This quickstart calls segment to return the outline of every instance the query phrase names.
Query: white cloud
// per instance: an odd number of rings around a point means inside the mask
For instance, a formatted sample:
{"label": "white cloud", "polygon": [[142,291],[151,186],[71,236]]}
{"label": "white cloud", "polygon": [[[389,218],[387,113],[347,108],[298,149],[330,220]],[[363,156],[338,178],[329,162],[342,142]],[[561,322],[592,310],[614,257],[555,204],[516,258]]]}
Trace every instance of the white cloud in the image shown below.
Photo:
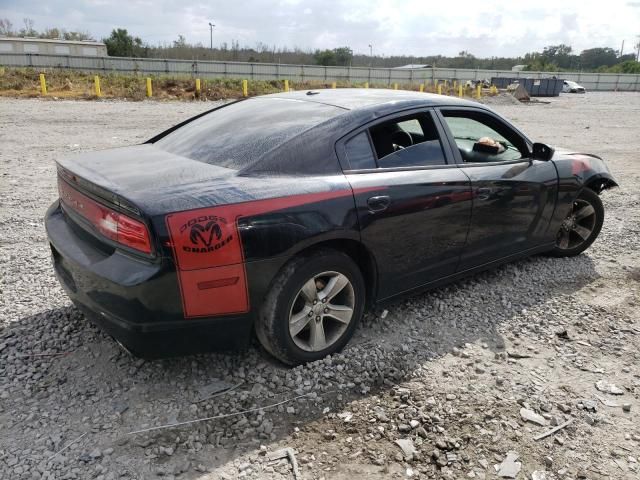
{"label": "white cloud", "polygon": [[617,49],[625,38],[628,52],[636,39],[640,22],[640,1],[613,0],[606,3],[577,0],[540,0],[524,3],[507,0],[460,0],[445,2],[428,2],[424,0],[281,0],[277,3],[260,0],[247,0],[233,4],[219,1],[176,2],[172,0],[50,0],[43,5],[40,0],[1,0],[0,17],[7,17],[19,27],[24,17],[34,18],[37,28],[57,26],[73,30],[87,30],[99,37],[107,36],[111,29],[121,27],[151,43],[170,42],[182,34],[191,42],[209,43],[209,21],[215,23],[214,44],[239,40],[241,44],[254,45],[258,42],[273,45],[307,48],[334,48],[340,46],[350,46],[357,52],[368,53],[370,43],[377,54],[451,55],[465,49],[480,57],[520,55],[553,44],[570,43],[576,51],[596,46],[608,46]]}

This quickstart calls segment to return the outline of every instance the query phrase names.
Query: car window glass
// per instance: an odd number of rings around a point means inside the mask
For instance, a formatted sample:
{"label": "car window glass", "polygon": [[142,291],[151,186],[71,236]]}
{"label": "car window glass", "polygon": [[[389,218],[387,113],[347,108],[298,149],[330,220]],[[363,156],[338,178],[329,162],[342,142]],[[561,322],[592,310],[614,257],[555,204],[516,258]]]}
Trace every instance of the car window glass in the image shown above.
{"label": "car window glass", "polygon": [[378,158],[378,168],[384,168],[426,166],[446,164],[445,156],[438,132],[432,117],[430,113],[421,113],[400,119],[395,119],[376,125],[370,129],[371,138]]}
{"label": "car window glass", "polygon": [[379,168],[413,167],[439,165],[446,164],[445,159],[441,144],[437,139],[433,141],[425,141],[404,149],[401,149],[379,160]]}
{"label": "car window glass", "polygon": [[305,131],[344,112],[342,108],[319,103],[277,98],[253,98],[225,106],[190,122],[161,138],[154,145],[171,153],[213,165],[233,169],[242,169],[260,159],[263,155]]}
{"label": "car window glass", "polygon": [[483,121],[482,117],[477,115],[473,118],[457,114],[452,116],[447,112],[443,112],[446,121],[455,141],[464,163],[492,162],[516,160],[523,158],[521,151],[508,139],[494,128]]}
{"label": "car window glass", "polygon": [[404,121],[398,123],[398,126],[403,130],[408,132],[412,134],[418,134],[422,135],[423,133],[421,126],[417,119],[412,119]]}
{"label": "car window glass", "polygon": [[347,159],[349,163],[350,169],[371,169],[376,168],[376,165],[374,156],[366,130],[350,139],[345,143],[345,151]]}

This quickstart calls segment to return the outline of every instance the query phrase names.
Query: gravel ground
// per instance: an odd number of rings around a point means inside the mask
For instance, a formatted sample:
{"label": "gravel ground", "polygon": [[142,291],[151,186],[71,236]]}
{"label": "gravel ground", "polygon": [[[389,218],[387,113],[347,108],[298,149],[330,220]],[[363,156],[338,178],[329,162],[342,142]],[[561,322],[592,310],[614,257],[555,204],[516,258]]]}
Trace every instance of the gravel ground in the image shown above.
{"label": "gravel ground", "polygon": [[[211,103],[111,102],[0,100],[0,263],[0,479],[153,479],[231,479],[235,478],[322,479],[407,478],[640,479],[640,352],[640,178],[636,161],[640,147],[640,94],[590,93],[583,96],[563,96],[543,105],[493,105],[538,140],[602,155],[623,186],[603,194],[607,217],[599,240],[584,254],[568,260],[537,257],[503,267],[370,313],[344,353],[303,367],[284,369],[254,347],[242,352],[153,361],[132,358],[74,309],[53,277],[42,217],[56,196],[54,158],[72,151],[100,149],[139,142],[184,118],[211,107]],[[219,418],[141,433],[131,432],[205,417]],[[533,438],[555,426],[563,428],[543,439]]]}

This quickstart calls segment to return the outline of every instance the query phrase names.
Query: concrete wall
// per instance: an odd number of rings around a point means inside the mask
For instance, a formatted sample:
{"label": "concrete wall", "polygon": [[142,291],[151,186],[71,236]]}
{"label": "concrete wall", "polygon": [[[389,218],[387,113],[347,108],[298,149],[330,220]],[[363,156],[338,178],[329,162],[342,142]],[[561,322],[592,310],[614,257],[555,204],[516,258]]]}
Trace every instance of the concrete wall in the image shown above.
{"label": "concrete wall", "polygon": [[330,81],[368,82],[372,84],[416,84],[438,80],[466,80],[489,79],[493,77],[513,77],[546,78],[553,76],[576,81],[588,90],[613,91],[640,91],[640,75],[630,74],[571,73],[561,72],[516,72],[504,70],[478,70],[435,68],[421,69],[401,69],[354,67],[330,67],[303,65],[287,65],[260,63],[223,62],[114,57],[99,57],[63,55],[18,54],[0,52],[0,65],[7,66],[42,68],[65,68],[96,73],[105,72],[135,73],[157,75],[180,76],[184,75],[202,78],[217,78],[221,77],[263,80],[286,79],[300,81]]}

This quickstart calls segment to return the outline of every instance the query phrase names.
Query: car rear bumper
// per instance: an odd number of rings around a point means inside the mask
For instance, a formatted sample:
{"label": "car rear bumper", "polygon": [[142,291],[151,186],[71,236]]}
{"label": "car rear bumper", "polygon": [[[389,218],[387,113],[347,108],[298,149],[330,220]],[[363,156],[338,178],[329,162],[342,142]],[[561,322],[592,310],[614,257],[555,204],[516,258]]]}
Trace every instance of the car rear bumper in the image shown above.
{"label": "car rear bumper", "polygon": [[56,276],[73,303],[94,323],[135,354],[150,358],[201,352],[225,348],[236,348],[247,344],[250,337],[252,323],[250,315],[192,319],[185,319],[174,267],[170,260],[164,259],[145,261],[115,250],[106,250],[96,247],[89,236],[68,222],[57,201],[46,213],[45,224],[52,252],[52,258]]}

